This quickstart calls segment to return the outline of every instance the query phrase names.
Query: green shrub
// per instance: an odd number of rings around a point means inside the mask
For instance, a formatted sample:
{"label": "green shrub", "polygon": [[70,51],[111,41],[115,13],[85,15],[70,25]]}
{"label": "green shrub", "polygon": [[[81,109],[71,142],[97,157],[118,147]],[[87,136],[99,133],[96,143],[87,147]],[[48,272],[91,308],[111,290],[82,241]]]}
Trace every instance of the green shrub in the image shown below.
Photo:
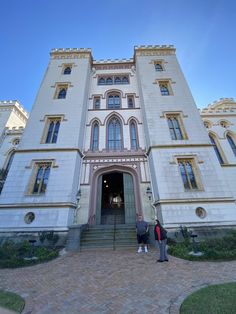
{"label": "green shrub", "polygon": [[232,260],[236,259],[236,231],[234,230],[228,232],[225,236],[221,238],[207,239],[197,244],[200,252],[204,254],[201,256],[195,256],[189,255],[189,252],[193,250],[191,241],[186,238],[183,242],[174,244],[170,244],[169,251],[170,254],[178,257],[190,260]]}
{"label": "green shrub", "polygon": [[[26,266],[34,265],[39,263],[48,261],[57,257],[59,252],[58,250],[41,247],[32,246],[26,241],[18,243],[14,243],[13,241],[5,241],[0,248],[0,268],[12,268]],[[27,260],[24,258],[30,258],[33,256],[38,259],[31,259]]]}

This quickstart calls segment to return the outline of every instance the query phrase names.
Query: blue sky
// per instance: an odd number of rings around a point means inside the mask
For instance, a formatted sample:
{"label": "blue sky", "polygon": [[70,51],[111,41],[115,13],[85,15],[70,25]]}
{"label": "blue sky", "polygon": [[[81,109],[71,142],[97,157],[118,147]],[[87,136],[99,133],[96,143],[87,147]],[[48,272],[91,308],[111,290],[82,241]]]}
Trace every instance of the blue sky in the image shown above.
{"label": "blue sky", "polygon": [[77,0],[1,0],[0,48],[0,64],[1,68],[0,83],[0,100],[18,99],[25,108],[30,112],[49,60],[49,53],[52,48],[92,48],[93,59],[120,58],[129,58],[133,56],[133,46],[138,45],[173,44],[177,49],[177,56],[198,107],[204,107],[220,97],[236,97],[236,0],[230,0],[108,0],[89,0],[85,1]]}

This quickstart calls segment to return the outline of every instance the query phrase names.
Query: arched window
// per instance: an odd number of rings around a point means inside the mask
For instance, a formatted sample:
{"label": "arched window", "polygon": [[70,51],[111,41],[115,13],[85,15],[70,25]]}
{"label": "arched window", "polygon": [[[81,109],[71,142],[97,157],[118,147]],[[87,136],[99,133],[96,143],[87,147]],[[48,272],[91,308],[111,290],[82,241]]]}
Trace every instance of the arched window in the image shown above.
{"label": "arched window", "polygon": [[106,80],[106,85],[112,85],[113,83],[113,81],[111,77],[108,77]]}
{"label": "arched window", "polygon": [[121,84],[121,78],[119,77],[115,77],[115,84]]}
{"label": "arched window", "polygon": [[15,150],[13,150],[9,153],[8,157],[8,161],[7,164],[5,168],[6,173],[8,173],[8,172],[10,168],[15,154]]}
{"label": "arched window", "polygon": [[99,127],[97,122],[96,121],[93,125],[92,129],[91,144],[91,150],[93,151],[97,151],[99,146]]}
{"label": "arched window", "polygon": [[128,108],[134,108],[134,97],[133,96],[129,96],[128,99]]}
{"label": "arched window", "polygon": [[209,121],[205,121],[203,122],[205,127],[206,129],[207,127],[207,129],[211,127],[211,125]]}
{"label": "arched window", "polygon": [[158,71],[163,71],[163,68],[161,64],[160,63],[156,63],[155,66],[155,70]]}
{"label": "arched window", "polygon": [[236,145],[233,139],[230,134],[227,134],[226,136],[229,143],[232,149],[235,156],[236,156]]}
{"label": "arched window", "polygon": [[112,93],[108,95],[108,106],[107,104],[108,109],[118,109],[122,106],[121,105],[120,95],[116,93]]}
{"label": "arched window", "polygon": [[185,190],[191,190],[198,189],[198,188],[194,172],[193,161],[191,160],[185,159],[187,160],[178,160],[178,163],[180,171],[184,186]]}
{"label": "arched window", "polygon": [[183,137],[180,126],[179,122],[177,117],[173,116],[172,117],[168,117],[168,124],[172,140],[182,140],[183,138]]}
{"label": "arched window", "polygon": [[160,89],[162,97],[163,96],[170,95],[169,90],[167,84],[160,84]]}
{"label": "arched window", "polygon": [[99,77],[98,85],[105,85],[105,80],[102,76],[100,79]]}
{"label": "arched window", "polygon": [[65,88],[61,88],[63,89],[60,89],[58,95],[58,99],[65,99],[66,97],[67,90]]}
{"label": "arched window", "polygon": [[127,77],[123,77],[122,80],[122,84],[128,84],[129,82],[128,78]]}
{"label": "arched window", "polygon": [[210,133],[209,136],[209,137],[215,151],[217,157],[220,163],[220,164],[224,164],[224,162],[219,150],[217,146],[216,142],[214,138]]}
{"label": "arched window", "polygon": [[49,164],[38,164],[37,167],[37,172],[33,189],[32,193],[34,194],[38,194],[45,193],[46,191],[47,186],[50,172],[51,165]]}
{"label": "arched window", "polygon": [[137,127],[135,121],[131,121],[130,126],[130,135],[131,145],[131,149],[136,150],[138,149],[138,145],[137,132]]}
{"label": "arched window", "polygon": [[60,124],[60,120],[56,120],[52,119],[49,124],[48,129],[47,135],[45,143],[56,143],[57,141],[58,134],[59,132]]}
{"label": "arched window", "polygon": [[122,133],[121,124],[119,120],[115,117],[113,117],[109,120],[108,124],[107,137],[107,146],[108,150],[121,150],[123,146],[122,139]]}
{"label": "arched window", "polygon": [[67,75],[71,74],[71,67],[66,67],[64,70],[64,74]]}

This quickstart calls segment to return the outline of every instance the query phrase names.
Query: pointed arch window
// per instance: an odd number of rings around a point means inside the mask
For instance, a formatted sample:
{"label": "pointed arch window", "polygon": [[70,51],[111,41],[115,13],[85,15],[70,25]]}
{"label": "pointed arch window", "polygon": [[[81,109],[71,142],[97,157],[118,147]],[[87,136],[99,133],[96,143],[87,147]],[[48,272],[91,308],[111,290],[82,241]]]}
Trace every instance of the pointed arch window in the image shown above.
{"label": "pointed arch window", "polygon": [[94,109],[100,109],[100,104],[101,100],[100,97],[96,97],[95,96],[93,105]]}
{"label": "pointed arch window", "polygon": [[138,148],[138,143],[137,128],[136,122],[132,120],[130,124],[130,132],[131,148],[133,150],[137,150]]}
{"label": "pointed arch window", "polygon": [[117,109],[121,108],[121,102],[120,95],[117,93],[112,93],[108,94],[108,103],[107,105],[108,109]]}
{"label": "pointed arch window", "polygon": [[8,156],[8,159],[7,164],[5,169],[6,171],[7,174],[9,170],[13,161],[14,156],[15,154],[15,150],[14,150],[10,152]]}
{"label": "pointed arch window", "polygon": [[112,85],[113,83],[113,81],[111,77],[108,77],[106,80],[106,85]]}
{"label": "pointed arch window", "polygon": [[155,63],[155,70],[158,71],[163,71],[163,67],[162,67],[161,63]]}
{"label": "pointed arch window", "polygon": [[212,144],[217,157],[220,164],[224,164],[224,162],[219,150],[219,149],[214,138],[210,133],[209,136],[209,137]]}
{"label": "pointed arch window", "polygon": [[181,130],[180,123],[178,118],[180,118],[177,116],[171,116],[167,117],[167,119],[172,141],[173,140],[181,140],[183,139],[183,135]]}
{"label": "pointed arch window", "polygon": [[57,141],[60,125],[61,118],[60,120],[54,119],[49,119],[48,124],[49,122],[48,128],[47,135],[45,143],[56,143]]}
{"label": "pointed arch window", "polygon": [[122,78],[122,84],[129,84],[128,76],[127,78],[126,76]]}
{"label": "pointed arch window", "polygon": [[66,97],[67,89],[65,88],[63,88],[59,90],[58,95],[58,99],[65,99]]}
{"label": "pointed arch window", "polygon": [[104,78],[102,76],[100,79],[99,77],[98,84],[99,85],[105,85],[106,82]]}
{"label": "pointed arch window", "polygon": [[166,83],[162,83],[161,85],[160,83],[160,87],[161,95],[164,96],[170,95],[169,88],[168,90],[168,85]]}
{"label": "pointed arch window", "polygon": [[92,134],[91,149],[93,151],[97,151],[99,147],[99,126],[97,122],[96,121],[93,125],[92,130]]}
{"label": "pointed arch window", "polygon": [[129,109],[134,108],[134,97],[132,96],[128,96],[128,107]]}
{"label": "pointed arch window", "polygon": [[194,168],[194,164],[193,160],[189,159],[179,159],[178,162],[179,168],[183,182],[185,190],[194,190],[198,189],[197,182],[195,177]]}
{"label": "pointed arch window", "polygon": [[114,117],[113,117],[109,120],[108,124],[107,137],[108,138],[107,142],[107,146],[108,150],[121,150],[123,146],[122,135],[122,131],[121,124],[118,118]]}
{"label": "pointed arch window", "polygon": [[227,134],[226,136],[228,141],[235,156],[236,156],[236,145],[233,139],[230,134]]}
{"label": "pointed arch window", "polygon": [[65,68],[63,74],[67,75],[71,74],[71,67],[69,66]]}
{"label": "pointed arch window", "polygon": [[48,182],[50,172],[51,164],[45,163],[39,163],[37,164],[36,165],[36,175],[35,179],[32,193],[35,194],[42,194],[46,192],[46,190]]}
{"label": "pointed arch window", "polygon": [[121,78],[119,77],[115,77],[115,82],[114,80],[115,84],[121,84]]}

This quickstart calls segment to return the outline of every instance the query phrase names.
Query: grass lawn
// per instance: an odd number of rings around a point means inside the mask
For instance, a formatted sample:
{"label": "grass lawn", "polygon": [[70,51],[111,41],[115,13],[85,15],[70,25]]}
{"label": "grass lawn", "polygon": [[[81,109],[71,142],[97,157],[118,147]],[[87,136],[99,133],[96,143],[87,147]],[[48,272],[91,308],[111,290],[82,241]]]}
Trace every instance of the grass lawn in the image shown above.
{"label": "grass lawn", "polygon": [[218,314],[231,314],[236,313],[236,283],[226,283],[228,284],[214,285],[201,289],[187,297],[182,304],[180,310],[180,314],[213,314],[211,313]]}
{"label": "grass lawn", "polygon": [[17,294],[1,290],[0,291],[0,306],[6,308],[10,310],[16,311],[17,313],[21,313],[24,307],[25,303],[24,299],[17,295]]}

